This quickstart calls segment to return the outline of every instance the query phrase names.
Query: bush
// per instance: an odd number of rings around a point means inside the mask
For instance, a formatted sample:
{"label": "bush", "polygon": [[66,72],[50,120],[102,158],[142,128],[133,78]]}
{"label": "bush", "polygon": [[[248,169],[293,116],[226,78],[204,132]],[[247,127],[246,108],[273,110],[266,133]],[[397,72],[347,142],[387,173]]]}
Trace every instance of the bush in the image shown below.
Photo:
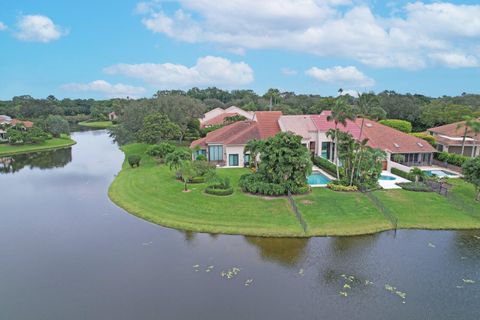
{"label": "bush", "polygon": [[424,140],[428,142],[428,143],[434,147],[436,147],[436,141],[434,137],[427,133],[419,132],[421,133],[413,133],[409,134],[411,135]]}
{"label": "bush", "polygon": [[471,158],[467,157],[458,154],[445,152],[441,152],[436,154],[436,159],[443,162],[446,162],[453,165],[460,167],[468,160]]}
{"label": "bush", "polygon": [[347,192],[354,192],[358,191],[358,187],[354,185],[355,186],[347,186],[339,184],[331,183],[330,183],[326,186],[330,189],[334,191]]}
{"label": "bush", "polygon": [[132,168],[136,166],[139,167],[140,165],[141,157],[138,155],[130,155],[128,158],[128,162],[129,164]]}
{"label": "bush", "polygon": [[285,195],[289,192],[286,187],[278,184],[264,182],[263,178],[257,174],[249,174],[243,175],[240,179],[239,184],[242,189],[242,191],[247,192],[254,194],[259,194],[271,196],[278,196]]}
{"label": "bush", "polygon": [[395,129],[406,133],[411,133],[412,129],[412,124],[408,121],[396,119],[385,119],[387,120],[383,120],[379,121],[379,123],[384,125]]}
{"label": "bush", "polygon": [[404,183],[397,183],[398,186],[405,190],[417,192],[430,192],[432,191],[430,187],[424,183],[421,183],[408,182]]}
{"label": "bush", "polygon": [[[336,165],[331,162],[328,160],[321,157],[314,157],[313,161],[314,165],[315,165],[326,171],[328,173],[333,176],[336,176]],[[341,177],[342,176],[342,172],[340,172]]]}
{"label": "bush", "polygon": [[220,184],[218,185],[212,185],[208,186],[205,190],[205,193],[213,195],[221,196],[225,196],[233,194],[234,191],[232,187],[225,188],[225,186]]}
{"label": "bush", "polygon": [[198,161],[207,161],[207,157],[205,155],[201,154],[197,155],[195,160]]}
{"label": "bush", "polygon": [[415,177],[410,173],[408,173],[396,168],[391,168],[391,173],[401,177],[403,178],[411,181],[415,180]]}
{"label": "bush", "polygon": [[157,145],[153,145],[148,148],[146,152],[149,155],[155,157],[163,158],[167,155],[175,151],[176,149],[175,145],[172,144],[167,142],[163,142]]}
{"label": "bush", "polygon": [[199,177],[195,177],[191,179],[190,180],[189,182],[193,184],[195,184],[204,183],[205,181],[205,177],[201,176],[197,176]]}

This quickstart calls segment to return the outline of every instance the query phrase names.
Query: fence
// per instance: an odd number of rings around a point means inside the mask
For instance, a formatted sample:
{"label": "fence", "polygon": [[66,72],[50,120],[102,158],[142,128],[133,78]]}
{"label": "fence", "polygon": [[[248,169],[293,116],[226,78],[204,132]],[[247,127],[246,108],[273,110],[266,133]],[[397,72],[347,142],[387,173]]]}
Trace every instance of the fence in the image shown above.
{"label": "fence", "polygon": [[293,198],[291,193],[289,189],[288,191],[288,199],[291,206],[297,218],[297,219],[300,223],[305,233],[307,233],[308,227],[308,226],[303,217],[299,211],[294,199]]}
{"label": "fence", "polygon": [[379,208],[382,213],[390,222],[396,233],[398,225],[398,220],[382,202],[375,196],[373,192],[366,192],[365,194],[374,204],[377,208]]}

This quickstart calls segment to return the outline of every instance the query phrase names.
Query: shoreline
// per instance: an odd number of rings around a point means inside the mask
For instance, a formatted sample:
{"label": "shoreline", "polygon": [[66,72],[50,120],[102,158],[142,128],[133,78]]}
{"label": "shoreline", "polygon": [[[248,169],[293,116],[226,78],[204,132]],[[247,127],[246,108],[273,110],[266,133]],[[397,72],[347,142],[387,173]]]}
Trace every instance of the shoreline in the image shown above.
{"label": "shoreline", "polygon": [[[47,141],[43,144],[39,145],[29,145],[13,146],[7,145],[11,150],[2,151],[2,145],[0,145],[0,157],[5,157],[38,152],[49,151],[53,150],[69,148],[77,143],[76,141],[70,138],[55,138]],[[49,145],[48,142],[60,142],[60,140],[64,140],[66,142],[52,145]],[[17,148],[20,150],[15,150]]]}

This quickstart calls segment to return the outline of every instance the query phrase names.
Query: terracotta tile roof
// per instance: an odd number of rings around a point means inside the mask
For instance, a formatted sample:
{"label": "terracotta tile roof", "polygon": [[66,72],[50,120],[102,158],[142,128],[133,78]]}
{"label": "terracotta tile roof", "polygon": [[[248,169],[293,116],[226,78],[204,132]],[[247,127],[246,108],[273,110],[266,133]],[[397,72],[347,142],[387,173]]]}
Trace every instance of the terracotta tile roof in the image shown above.
{"label": "terracotta tile roof", "polygon": [[[451,137],[463,137],[464,132],[465,128],[463,125],[466,121],[460,121],[462,122],[457,122],[436,127],[428,129],[429,132],[440,134]],[[467,132],[467,135],[473,136],[473,132],[469,129]],[[460,125],[459,129],[457,127]]]}
{"label": "terracotta tile roof", "polygon": [[254,118],[256,122],[257,120],[258,125],[258,129],[260,134],[260,139],[266,139],[274,136],[281,131],[279,124],[279,119],[282,115],[282,111],[264,111],[260,112],[256,112]]}
{"label": "terracotta tile roof", "polygon": [[239,121],[216,130],[209,133],[203,139],[196,140],[191,143],[191,147],[199,146],[204,147],[209,144],[215,144],[215,143],[227,145],[228,144],[245,144],[249,141],[253,139],[260,139],[260,134],[258,128],[258,123],[250,120],[244,121]]}
{"label": "terracotta tile roof", "polygon": [[[449,139],[448,137],[444,137],[440,135],[436,135],[435,138],[436,142],[446,146],[461,146],[463,138],[455,139]],[[470,138],[467,137],[465,141],[465,146],[470,146],[474,144],[474,139]],[[480,134],[475,140],[475,145],[479,145],[480,143]]]}
{"label": "terracotta tile roof", "polygon": [[[431,146],[428,142],[424,140],[394,129],[371,120],[365,119],[362,137],[364,136],[369,139],[369,146],[387,151],[391,153],[431,153],[436,152],[436,149]],[[360,129],[362,119],[360,118],[355,121],[359,129]]]}
{"label": "terracotta tile roof", "polygon": [[26,128],[31,128],[33,126],[33,122],[29,121],[23,121],[16,119],[12,119],[12,122],[11,120],[10,125],[15,126],[13,125],[20,124],[24,124],[22,125]]}
{"label": "terracotta tile roof", "polygon": [[[328,121],[328,117],[332,112],[327,110],[328,111],[324,111],[319,115],[312,115],[311,117],[315,125],[320,132],[326,132],[331,129],[335,129],[335,123],[332,121]],[[343,124],[338,124],[338,129],[343,130],[341,131],[349,132],[355,139],[359,139],[360,133],[360,128],[354,121],[346,120],[346,126],[342,125]]]}
{"label": "terracotta tile roof", "polygon": [[292,132],[298,135],[303,136],[301,137],[308,140],[316,137],[312,137],[310,132],[317,131],[317,129],[312,119],[309,115],[289,115],[287,116],[280,116],[279,123],[280,127],[283,132]]}
{"label": "terracotta tile roof", "polygon": [[235,116],[239,114],[235,113],[224,113],[217,116],[202,123],[202,127],[205,127],[210,126],[223,124],[225,120],[225,118]]}

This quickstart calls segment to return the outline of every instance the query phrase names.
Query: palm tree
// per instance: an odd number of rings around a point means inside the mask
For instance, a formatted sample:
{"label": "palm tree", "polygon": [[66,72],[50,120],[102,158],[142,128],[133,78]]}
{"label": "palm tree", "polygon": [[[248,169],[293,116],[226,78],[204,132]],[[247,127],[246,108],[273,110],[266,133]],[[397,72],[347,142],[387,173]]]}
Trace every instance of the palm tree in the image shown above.
{"label": "palm tree", "polygon": [[258,163],[257,159],[259,155],[264,144],[264,142],[260,140],[253,139],[248,142],[245,147],[245,152],[250,152],[250,161],[253,161],[255,169],[257,170],[258,168]]}
{"label": "palm tree", "polygon": [[165,164],[169,166],[169,167],[171,171],[174,167],[176,171],[177,170],[182,166],[185,157],[185,153],[177,150],[167,155],[165,159]]}
{"label": "palm tree", "polygon": [[184,192],[188,191],[188,182],[192,179],[193,179],[195,175],[195,171],[192,165],[192,161],[182,161],[181,165],[179,169],[179,174],[182,179],[184,183]]}
{"label": "palm tree", "polygon": [[475,157],[476,141],[477,137],[480,132],[480,121],[476,121],[471,124],[471,126],[473,142],[471,156],[472,158]]}
{"label": "palm tree", "polygon": [[475,135],[479,133],[478,132],[476,128],[478,128],[478,123],[480,123],[478,120],[470,116],[464,116],[464,121],[460,123],[457,125],[457,129],[465,128],[464,129],[464,130],[462,142],[461,155],[463,156],[464,154],[465,144],[467,136],[469,129],[473,129],[475,133]]}
{"label": "palm tree", "polygon": [[334,155],[335,159],[337,180],[340,180],[338,156],[338,124],[342,124],[345,128],[347,124],[347,120],[354,120],[355,116],[353,113],[351,107],[347,103],[343,97],[336,98],[335,104],[332,109],[331,114],[327,117],[327,121],[333,121],[335,128],[333,132],[334,146]]}
{"label": "palm tree", "polygon": [[417,167],[415,167],[410,170],[410,174],[414,175],[415,177],[415,182],[417,185],[421,177],[423,179],[425,176],[425,172],[419,168]]}

